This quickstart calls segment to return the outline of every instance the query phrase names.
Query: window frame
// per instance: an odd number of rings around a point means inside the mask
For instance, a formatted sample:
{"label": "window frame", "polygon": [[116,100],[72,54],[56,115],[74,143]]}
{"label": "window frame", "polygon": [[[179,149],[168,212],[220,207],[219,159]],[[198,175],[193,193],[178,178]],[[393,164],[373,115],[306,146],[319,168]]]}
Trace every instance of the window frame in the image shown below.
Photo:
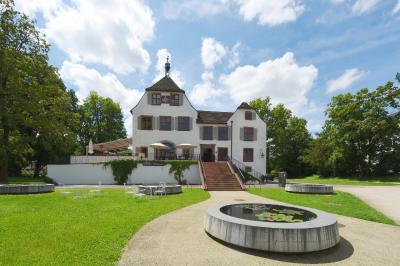
{"label": "window frame", "polygon": [[[222,127],[218,127],[218,140],[221,141],[225,141],[229,140],[229,128],[228,126],[224,126]],[[222,139],[221,137],[220,130],[223,130],[221,129],[226,130],[226,137]]]}
{"label": "window frame", "polygon": [[[180,131],[190,131],[190,117],[186,116],[178,116],[178,125],[177,130]],[[187,127],[181,127],[183,122],[182,123],[182,119],[184,122],[187,118]]]}
{"label": "window frame", "polygon": [[[153,130],[153,117],[151,116],[141,116],[141,130]],[[149,122],[150,123],[150,127],[149,128],[145,128],[145,124],[146,126]]]}
{"label": "window frame", "polygon": [[152,93],[151,96],[151,104],[154,105],[161,105],[161,94],[159,93]]}
{"label": "window frame", "polygon": [[[243,148],[243,162],[254,162],[254,148]],[[251,160],[249,157],[248,159],[246,155],[250,155],[249,154],[245,152],[248,152],[251,151]]]}
{"label": "window frame", "polygon": [[[245,120],[253,120],[253,112],[251,111],[245,111]],[[250,118],[249,116],[250,114]]]}
{"label": "window frame", "polygon": [[[162,131],[171,131],[172,129],[172,117],[170,116],[160,116],[159,119],[159,130]],[[169,128],[167,129],[168,128],[163,128],[162,126],[163,124],[166,125],[165,123],[168,123],[164,121],[161,121],[165,119],[169,119]]]}
{"label": "window frame", "polygon": [[180,102],[180,95],[178,94],[171,94],[170,97],[170,105],[173,106],[179,106]]}
{"label": "window frame", "polygon": [[[243,140],[246,141],[254,141],[254,134],[255,130],[254,127],[244,127],[243,130]],[[247,133],[246,135],[246,130],[251,130],[251,134]]]}
{"label": "window frame", "polygon": [[[213,140],[213,126],[203,126],[202,129],[203,133],[202,131],[203,140]],[[205,135],[206,129],[210,129],[211,134],[210,138],[206,138],[206,133]]]}

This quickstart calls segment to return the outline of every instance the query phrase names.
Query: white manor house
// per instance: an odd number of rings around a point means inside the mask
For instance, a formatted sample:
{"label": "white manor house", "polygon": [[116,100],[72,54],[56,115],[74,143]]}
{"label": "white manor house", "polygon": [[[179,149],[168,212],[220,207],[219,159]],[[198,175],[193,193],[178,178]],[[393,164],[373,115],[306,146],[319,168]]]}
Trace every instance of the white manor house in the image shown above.
{"label": "white manor house", "polygon": [[[266,174],[266,125],[263,120],[249,104],[242,102],[233,112],[205,111],[195,109],[184,92],[173,80],[169,74],[170,65],[167,60],[165,76],[151,86],[145,89],[145,92],[137,104],[130,111],[132,115],[132,137],[129,141],[121,144],[131,146],[134,159],[143,160],[199,160],[199,165],[188,180],[194,183],[204,183],[204,178],[211,180],[210,176],[237,176],[232,168],[240,168],[242,172],[246,172],[259,178]],[[155,171],[148,168],[147,172],[143,170],[140,179],[130,178],[131,183],[143,183],[155,177]],[[49,176],[56,179],[60,171],[54,172],[54,167],[51,167]],[[71,169],[61,171],[65,175],[71,174],[75,170]],[[63,177],[62,183],[72,183],[64,180],[68,177]],[[86,183],[81,180],[77,180],[73,183]],[[156,179],[152,182],[159,182],[162,174],[160,174],[160,178]],[[143,175],[153,176],[147,178]],[[222,183],[219,179],[217,183]]]}

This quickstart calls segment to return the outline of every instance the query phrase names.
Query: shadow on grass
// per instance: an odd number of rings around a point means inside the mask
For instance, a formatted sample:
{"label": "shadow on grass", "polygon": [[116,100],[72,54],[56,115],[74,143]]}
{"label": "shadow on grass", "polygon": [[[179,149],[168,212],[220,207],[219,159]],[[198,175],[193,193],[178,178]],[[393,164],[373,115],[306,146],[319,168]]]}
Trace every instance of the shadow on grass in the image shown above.
{"label": "shadow on grass", "polygon": [[341,237],[339,244],[331,248],[325,250],[301,254],[302,253],[279,253],[262,251],[253,249],[236,246],[225,242],[212,236],[206,232],[208,236],[221,244],[227,247],[250,255],[261,257],[282,262],[302,264],[320,264],[333,263],[345,260],[351,257],[354,252],[354,248],[351,243],[347,240],[345,238]]}

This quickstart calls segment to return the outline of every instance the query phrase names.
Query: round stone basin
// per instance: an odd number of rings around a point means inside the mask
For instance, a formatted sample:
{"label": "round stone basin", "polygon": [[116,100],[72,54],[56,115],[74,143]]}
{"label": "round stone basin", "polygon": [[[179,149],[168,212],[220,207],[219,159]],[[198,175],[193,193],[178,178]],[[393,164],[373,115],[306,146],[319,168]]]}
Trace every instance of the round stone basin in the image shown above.
{"label": "round stone basin", "polygon": [[206,232],[212,236],[225,242],[242,247],[266,251],[290,253],[302,253],[323,250],[334,246],[339,242],[340,238],[336,218],[332,215],[325,212],[310,208],[287,205],[281,205],[257,203],[231,203],[229,204],[215,204],[206,210],[206,214],[204,227]]}
{"label": "round stone basin", "polygon": [[[139,187],[146,195],[150,195],[154,194],[154,191],[161,187],[158,185],[139,185]],[[166,194],[177,194],[182,192],[182,186],[180,185],[167,185],[165,186]]]}
{"label": "round stone basin", "polygon": [[0,184],[0,194],[31,194],[42,193],[53,192],[54,190],[54,185],[52,184]]}
{"label": "round stone basin", "polygon": [[311,194],[330,194],[334,193],[333,186],[329,185],[317,184],[308,184],[298,183],[294,183],[292,184],[286,184],[285,189],[285,191],[290,192],[300,193]]}

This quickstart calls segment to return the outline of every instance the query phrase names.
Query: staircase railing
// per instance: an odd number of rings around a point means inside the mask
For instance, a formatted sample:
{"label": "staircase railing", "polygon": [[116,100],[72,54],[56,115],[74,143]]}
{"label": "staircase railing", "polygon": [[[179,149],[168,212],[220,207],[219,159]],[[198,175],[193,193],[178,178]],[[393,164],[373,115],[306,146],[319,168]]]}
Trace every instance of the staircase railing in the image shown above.
{"label": "staircase railing", "polygon": [[203,163],[201,159],[202,158],[199,158],[198,163],[199,164],[200,176],[204,191],[205,190],[207,190],[207,186],[206,179],[207,179],[204,169]]}
{"label": "staircase railing", "polygon": [[230,160],[231,159],[227,159],[227,162],[226,162],[230,170],[234,175],[234,176],[238,182],[242,190],[245,190],[246,188],[246,187],[243,180],[243,176],[241,172],[234,166]]}
{"label": "staircase railing", "polygon": [[232,158],[228,157],[229,161],[234,169],[236,168],[239,173],[241,178],[242,178],[243,183],[245,183],[249,181],[254,181],[258,183],[258,184],[262,184],[265,177],[265,175],[253,169],[250,171],[246,171],[246,165],[239,161],[234,158]]}

